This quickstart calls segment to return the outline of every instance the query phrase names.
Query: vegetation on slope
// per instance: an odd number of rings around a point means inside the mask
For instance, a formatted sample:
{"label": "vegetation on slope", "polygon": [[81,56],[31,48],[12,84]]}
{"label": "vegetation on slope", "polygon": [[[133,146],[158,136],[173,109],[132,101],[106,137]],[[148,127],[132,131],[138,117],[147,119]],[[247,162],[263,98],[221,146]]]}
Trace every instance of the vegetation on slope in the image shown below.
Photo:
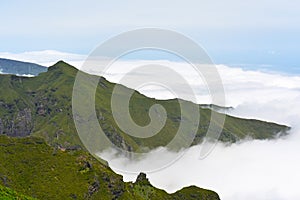
{"label": "vegetation on slope", "polygon": [[[74,81],[77,73],[77,69],[61,61],[49,68],[48,72],[42,73],[38,76],[33,78],[19,77],[11,75],[0,75],[0,134],[12,136],[22,136],[32,135],[44,138],[50,145],[73,149],[83,148],[75,128],[72,113],[72,93]],[[151,149],[168,144],[176,134],[181,120],[189,120],[190,116],[186,115],[181,118],[179,103],[176,99],[170,100],[157,100],[152,98],[148,98],[137,92],[134,93],[130,101],[130,112],[135,122],[140,125],[146,125],[150,122],[149,113],[149,108],[154,104],[161,104],[167,110],[167,118],[166,123],[162,130],[156,135],[149,138],[143,139],[130,136],[122,131],[116,124],[112,116],[110,104],[111,96],[115,84],[109,82],[103,78],[101,78],[98,85],[95,97],[96,103],[95,107],[98,117],[99,122],[106,135],[116,146],[131,151],[133,150],[138,151],[142,146]],[[276,137],[279,133],[286,134],[290,127],[256,120],[242,119],[230,116],[226,116],[225,124],[221,135],[220,140],[224,142],[233,142],[248,137],[259,139],[271,139]],[[201,118],[198,130],[195,138],[193,144],[199,144],[203,139],[207,131],[212,111],[211,109],[199,107]],[[130,92],[131,90],[124,87],[124,92]],[[197,128],[196,124],[192,128]]]}
{"label": "vegetation on slope", "polygon": [[15,191],[9,188],[5,187],[1,185],[0,186],[0,199],[3,200],[35,200],[35,199],[18,193]]}
{"label": "vegetation on slope", "polygon": [[[51,199],[60,199],[64,200],[69,199],[125,199],[123,200],[132,199],[139,200],[150,199],[164,200],[173,199],[188,199],[219,200],[218,195],[213,191],[192,187],[185,188],[173,194],[169,194],[162,190],[154,188],[147,179],[145,174],[140,174],[135,183],[130,182],[124,183],[121,176],[116,174],[109,168],[103,165],[86,152],[81,150],[67,151],[63,151],[49,146],[41,139],[32,137],[18,138],[12,138],[5,136],[0,136],[0,184],[7,186],[25,195],[44,200]],[[0,186],[0,196],[6,194],[15,196],[22,200],[27,198]]]}

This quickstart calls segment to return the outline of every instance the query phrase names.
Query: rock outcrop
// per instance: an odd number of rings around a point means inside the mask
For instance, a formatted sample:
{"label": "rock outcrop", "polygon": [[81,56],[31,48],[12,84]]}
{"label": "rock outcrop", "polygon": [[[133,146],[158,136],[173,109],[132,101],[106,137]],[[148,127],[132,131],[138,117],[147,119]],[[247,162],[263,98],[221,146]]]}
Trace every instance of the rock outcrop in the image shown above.
{"label": "rock outcrop", "polygon": [[0,134],[4,134],[9,136],[18,137],[24,137],[30,135],[31,132],[33,128],[33,123],[31,110],[28,107],[17,112],[16,116],[12,118],[0,118]]}

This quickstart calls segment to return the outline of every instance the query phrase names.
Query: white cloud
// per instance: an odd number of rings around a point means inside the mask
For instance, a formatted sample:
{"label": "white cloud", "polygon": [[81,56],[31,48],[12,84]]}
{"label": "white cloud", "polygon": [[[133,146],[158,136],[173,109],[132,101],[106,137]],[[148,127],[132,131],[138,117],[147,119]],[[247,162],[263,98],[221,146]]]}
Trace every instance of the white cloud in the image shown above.
{"label": "white cloud", "polygon": [[[223,200],[258,199],[264,200],[267,199],[299,199],[300,193],[298,189],[300,174],[297,172],[300,166],[299,159],[299,142],[294,142],[290,140],[264,141],[251,141],[226,147],[221,144],[218,145],[210,156],[203,160],[198,160],[200,150],[200,146],[194,146],[187,151],[182,158],[167,168],[147,174],[151,183],[155,186],[166,190],[169,192],[173,192],[185,186],[194,185],[214,190],[218,192]],[[136,174],[129,174],[124,172],[125,169],[132,171],[136,169],[136,172],[145,171],[155,165],[162,159],[167,159],[174,156],[173,153],[165,150],[164,152],[153,152],[143,160],[136,162],[129,161],[123,157],[118,159],[112,154],[105,155],[105,159],[111,157],[110,162],[111,167],[118,173],[123,175],[125,181],[132,181],[136,179]]]}

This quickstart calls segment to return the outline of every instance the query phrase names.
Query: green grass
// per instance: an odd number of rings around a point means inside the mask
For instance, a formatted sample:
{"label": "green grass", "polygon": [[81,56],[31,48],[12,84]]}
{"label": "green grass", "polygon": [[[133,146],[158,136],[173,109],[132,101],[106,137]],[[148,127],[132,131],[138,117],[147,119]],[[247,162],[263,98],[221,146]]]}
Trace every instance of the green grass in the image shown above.
{"label": "green grass", "polygon": [[20,194],[13,190],[8,188],[1,185],[0,186],[0,199],[3,200],[34,200],[36,199]]}
{"label": "green grass", "polygon": [[[72,93],[74,81],[77,73],[77,69],[61,61],[49,68],[48,72],[42,73],[38,77],[30,78],[18,77],[10,75],[0,75],[0,118],[5,127],[12,127],[12,121],[15,128],[19,121],[18,115],[22,110],[27,109],[31,110],[32,121],[28,126],[32,126],[31,133],[32,135],[44,138],[49,145],[68,147],[76,145],[82,145],[77,133],[74,123],[72,113]],[[149,138],[143,139],[130,136],[122,131],[117,125],[113,118],[111,110],[111,95],[115,85],[102,78],[100,79],[95,96],[95,108],[100,124],[111,141],[120,148],[124,148],[122,142],[129,149],[136,151],[141,151],[145,149],[151,149],[168,144],[174,137],[179,127],[181,114],[179,105],[177,99],[169,100],[157,100],[152,98],[148,98],[138,92],[134,92],[130,102],[130,113],[134,121],[139,125],[146,125],[150,122],[149,113],[149,108],[155,104],[161,104],[167,110],[167,118],[166,123],[162,130],[154,136]],[[276,137],[278,133],[287,134],[289,127],[282,125],[254,120],[242,119],[230,116],[226,116],[225,124],[219,140],[225,142],[235,142],[241,139],[248,137],[255,139],[272,139]],[[196,136],[192,144],[194,145],[202,142],[207,131],[212,110],[198,106],[201,117],[200,124],[191,124],[189,128],[194,129],[199,125]],[[119,94],[119,98],[123,98],[125,93],[133,91],[123,86],[123,91]],[[192,117],[186,112],[183,116],[184,120],[191,121]],[[185,141],[185,137],[179,138],[178,146]],[[89,90],[88,86],[84,85],[85,90]],[[191,104],[190,102],[182,101],[186,104]],[[4,134],[9,135],[9,129]]]}
{"label": "green grass", "polygon": [[[127,199],[158,199],[177,199],[184,197],[183,199],[190,199],[190,195],[198,196],[198,199],[207,199],[214,200],[220,199],[215,192],[194,187],[187,192],[183,189],[173,194],[169,194],[162,190],[153,187],[145,177],[134,183],[130,182],[126,183],[122,181],[122,177],[116,174],[108,167],[104,165],[90,155],[85,151],[62,151],[49,146],[41,139],[32,137],[20,138],[12,138],[5,136],[0,136],[0,195],[8,199],[31,199],[19,194],[19,193],[39,199],[46,200],[60,199],[64,200],[69,199]],[[4,188],[1,184],[5,185],[11,189]]]}

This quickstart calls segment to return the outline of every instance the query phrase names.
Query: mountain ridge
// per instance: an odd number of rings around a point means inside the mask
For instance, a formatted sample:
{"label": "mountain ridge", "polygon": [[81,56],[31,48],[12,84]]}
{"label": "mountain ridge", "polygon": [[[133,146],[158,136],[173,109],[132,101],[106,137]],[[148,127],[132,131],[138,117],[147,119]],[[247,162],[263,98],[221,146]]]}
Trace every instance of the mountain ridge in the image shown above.
{"label": "mountain ridge", "polygon": [[[71,103],[73,86],[78,69],[62,61],[58,61],[55,65],[49,67],[47,72],[44,72],[35,77],[30,78],[11,75],[0,75],[0,133],[12,136],[21,136],[32,135],[42,137],[51,145],[57,146],[70,147],[78,145],[82,146],[75,127],[72,114],[72,107]],[[95,108],[99,122],[108,138],[114,142],[118,147],[130,150],[139,150],[139,146],[143,146],[151,149],[166,145],[174,136],[181,120],[177,99],[165,100],[158,100],[153,98],[149,98],[134,90],[130,106],[132,109],[131,115],[135,122],[140,125],[145,125],[149,123],[148,109],[154,104],[160,104],[166,108],[168,114],[166,124],[162,130],[162,134],[143,140],[129,136],[118,128],[112,116],[110,105],[110,100],[113,88],[115,84],[108,81],[104,78],[100,76],[95,97],[96,103]],[[284,135],[288,134],[289,128],[288,126],[271,123],[253,119],[243,119],[226,115],[225,125],[219,140],[223,142],[230,143],[235,142],[248,137],[255,139],[269,139],[276,138],[280,132]],[[198,144],[202,142],[207,130],[212,110],[208,108],[202,108],[198,105],[200,110],[201,118],[198,131],[192,145]],[[131,91],[131,89],[124,86],[125,90]],[[89,76],[96,77],[94,74]]]}

